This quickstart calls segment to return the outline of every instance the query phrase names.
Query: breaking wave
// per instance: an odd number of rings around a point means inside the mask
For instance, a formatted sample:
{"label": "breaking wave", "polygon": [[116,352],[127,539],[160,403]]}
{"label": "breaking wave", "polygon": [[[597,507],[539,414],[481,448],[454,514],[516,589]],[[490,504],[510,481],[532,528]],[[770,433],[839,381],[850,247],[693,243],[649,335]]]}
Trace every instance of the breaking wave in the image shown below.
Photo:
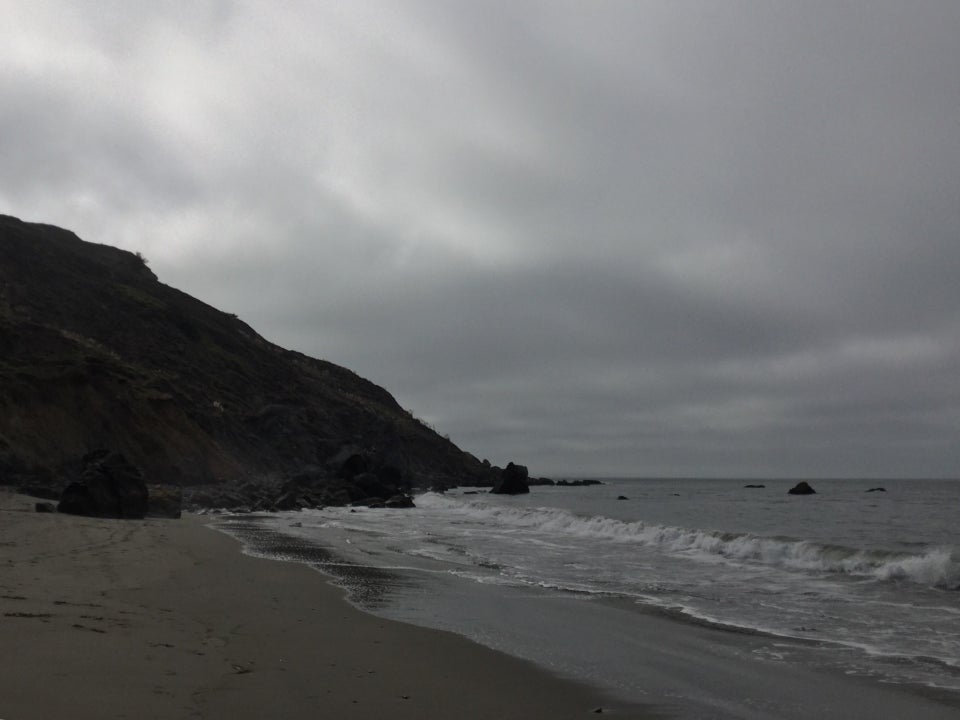
{"label": "breaking wave", "polygon": [[960,590],[960,553],[952,547],[931,547],[917,554],[874,549],[861,549],[782,537],[771,537],[649,524],[640,521],[626,522],[602,516],[584,517],[556,508],[506,508],[475,500],[466,501],[428,492],[417,500],[419,506],[454,513],[468,520],[494,524],[502,530],[527,530],[559,537],[582,537],[635,544],[699,560],[756,563],[815,573],[840,574],[882,581],[907,582],[941,589]]}

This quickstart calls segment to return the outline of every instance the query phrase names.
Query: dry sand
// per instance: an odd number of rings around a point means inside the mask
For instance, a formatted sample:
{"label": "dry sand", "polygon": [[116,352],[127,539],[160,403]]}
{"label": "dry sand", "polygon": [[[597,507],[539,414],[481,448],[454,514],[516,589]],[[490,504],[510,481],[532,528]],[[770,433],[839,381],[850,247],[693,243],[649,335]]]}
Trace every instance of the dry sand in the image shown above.
{"label": "dry sand", "polygon": [[531,665],[448,634],[379,619],[354,609],[323,576],[305,566],[243,556],[234,540],[205,526],[202,518],[187,516],[182,520],[103,520],[33,512],[34,499],[0,492],[0,717],[4,720],[150,718],[461,718],[586,718],[600,707],[620,718],[655,717],[652,711],[611,702],[590,688],[559,679]]}

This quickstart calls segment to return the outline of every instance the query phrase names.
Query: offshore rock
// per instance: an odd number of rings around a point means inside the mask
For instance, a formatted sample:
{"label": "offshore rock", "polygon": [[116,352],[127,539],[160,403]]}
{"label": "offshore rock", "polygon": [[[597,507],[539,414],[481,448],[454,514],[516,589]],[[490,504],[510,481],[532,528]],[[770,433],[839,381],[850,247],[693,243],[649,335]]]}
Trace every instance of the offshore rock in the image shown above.
{"label": "offshore rock", "polygon": [[528,470],[525,466],[515,464],[511,461],[501,472],[499,480],[495,484],[490,493],[499,494],[520,494],[529,493],[529,486],[527,482]]}
{"label": "offshore rock", "polygon": [[788,489],[788,494],[797,495],[805,495],[816,494],[816,491],[805,481],[801,481],[789,490]]}
{"label": "offshore rock", "polygon": [[389,509],[410,508],[416,507],[413,500],[409,495],[398,494],[388,499],[384,504],[385,507]]}

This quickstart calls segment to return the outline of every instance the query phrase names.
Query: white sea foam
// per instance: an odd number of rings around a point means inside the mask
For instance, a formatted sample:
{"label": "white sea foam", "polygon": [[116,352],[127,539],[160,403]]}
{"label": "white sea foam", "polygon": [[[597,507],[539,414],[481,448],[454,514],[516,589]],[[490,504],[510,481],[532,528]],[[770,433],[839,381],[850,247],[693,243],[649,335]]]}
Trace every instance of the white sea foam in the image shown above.
{"label": "white sea foam", "polygon": [[797,539],[773,537],[651,524],[640,521],[626,522],[604,516],[584,517],[559,508],[522,508],[497,506],[480,500],[467,501],[428,492],[417,500],[421,507],[455,513],[474,521],[492,525],[505,532],[519,529],[548,534],[559,540],[565,537],[595,538],[644,546],[706,562],[723,562],[758,563],[814,573],[851,575],[883,581],[903,581],[945,589],[957,589],[960,585],[960,556],[956,550],[946,547],[930,548],[921,553],[907,553],[873,549],[861,549]]}

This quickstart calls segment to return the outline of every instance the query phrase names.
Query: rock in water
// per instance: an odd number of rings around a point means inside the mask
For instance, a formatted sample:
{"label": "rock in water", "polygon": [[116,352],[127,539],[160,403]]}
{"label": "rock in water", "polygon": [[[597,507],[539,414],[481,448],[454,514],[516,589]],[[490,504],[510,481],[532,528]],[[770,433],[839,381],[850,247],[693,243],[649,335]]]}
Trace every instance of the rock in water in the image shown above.
{"label": "rock in water", "polygon": [[386,500],[384,507],[392,509],[412,508],[416,506],[412,498],[407,495],[402,494],[398,494]]}
{"label": "rock in water", "polygon": [[500,476],[490,493],[501,494],[518,494],[529,493],[529,487],[527,483],[528,469],[524,466],[515,464],[511,461],[501,472]]}
{"label": "rock in water", "polygon": [[805,481],[801,481],[789,490],[788,489],[788,494],[799,495],[803,495],[816,494],[816,491]]}
{"label": "rock in water", "polygon": [[129,462],[122,454],[101,450],[88,453],[83,459],[83,470],[79,481],[71,483],[63,492],[58,507],[59,512],[95,517],[143,519],[148,511],[148,491],[140,470]]}

